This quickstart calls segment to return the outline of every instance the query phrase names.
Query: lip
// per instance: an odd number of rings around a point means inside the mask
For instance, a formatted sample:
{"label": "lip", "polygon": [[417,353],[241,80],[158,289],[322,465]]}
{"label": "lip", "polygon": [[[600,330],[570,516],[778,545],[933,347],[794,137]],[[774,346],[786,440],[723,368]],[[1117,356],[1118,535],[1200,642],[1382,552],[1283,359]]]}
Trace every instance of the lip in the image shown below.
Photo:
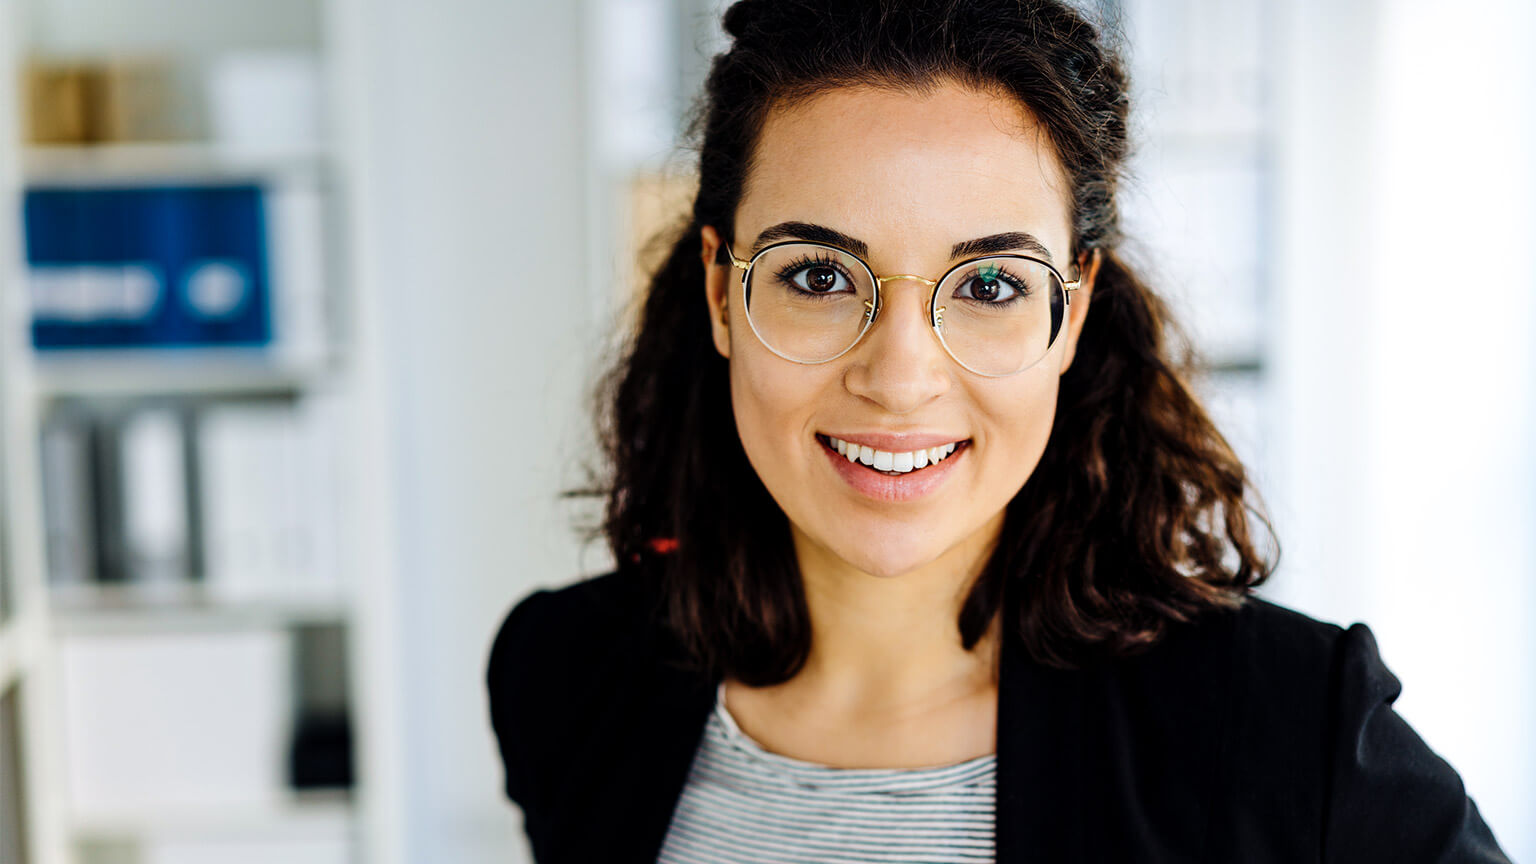
{"label": "lip", "polygon": [[[902,502],[915,500],[933,494],[955,470],[958,463],[967,457],[972,445],[969,439],[962,440],[951,454],[938,463],[903,475],[888,475],[874,471],[860,463],[850,461],[843,455],[836,452],[822,436],[816,436],[817,444],[829,459],[831,468],[855,491],[868,498],[883,502]],[[958,440],[952,438],[932,445]],[[909,446],[915,450],[918,445],[896,445]]]}
{"label": "lip", "polygon": [[823,431],[820,435],[869,446],[873,449],[877,449],[895,453],[914,451],[969,440],[966,435],[948,435],[941,433],[918,432],[898,433],[874,432],[861,433],[857,432],[835,433]]}

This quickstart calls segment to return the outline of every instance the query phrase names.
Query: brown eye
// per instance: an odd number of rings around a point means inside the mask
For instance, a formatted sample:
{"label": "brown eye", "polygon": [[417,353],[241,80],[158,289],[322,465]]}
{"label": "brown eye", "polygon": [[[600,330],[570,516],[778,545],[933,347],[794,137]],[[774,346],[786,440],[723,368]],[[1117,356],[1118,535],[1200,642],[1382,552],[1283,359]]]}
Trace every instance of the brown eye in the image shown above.
{"label": "brown eye", "polygon": [[995,300],[1001,291],[1001,285],[994,279],[986,279],[978,277],[973,281],[977,284],[972,293],[977,299],[989,301]]}
{"label": "brown eye", "polygon": [[960,299],[974,300],[979,303],[998,305],[1006,304],[1021,296],[1027,296],[1032,293],[1028,285],[1024,281],[1014,277],[999,266],[990,264],[983,266],[962,281],[954,296]]}
{"label": "brown eye", "polygon": [[830,268],[819,267],[806,270],[807,277],[806,282],[809,290],[823,293],[836,289],[838,274]]}
{"label": "brown eye", "polygon": [[820,297],[831,295],[857,293],[851,278],[838,265],[826,260],[802,259],[779,269],[776,275],[782,284],[805,295]]}

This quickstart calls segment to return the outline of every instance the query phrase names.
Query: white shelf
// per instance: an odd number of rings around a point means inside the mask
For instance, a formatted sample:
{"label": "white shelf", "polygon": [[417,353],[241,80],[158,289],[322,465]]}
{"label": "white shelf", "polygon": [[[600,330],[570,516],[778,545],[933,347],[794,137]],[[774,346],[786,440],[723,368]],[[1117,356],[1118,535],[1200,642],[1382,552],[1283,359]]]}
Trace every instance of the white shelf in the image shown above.
{"label": "white shelf", "polygon": [[295,393],[326,383],[333,370],[320,363],[297,364],[274,357],[271,348],[193,347],[188,348],[98,349],[69,349],[34,353],[34,386],[38,395],[46,398],[151,395],[278,395]]}
{"label": "white shelf", "polygon": [[218,837],[258,835],[294,839],[310,835],[331,836],[338,828],[350,829],[355,819],[353,796],[346,790],[292,791],[282,800],[260,807],[212,807],[200,810],[124,810],[107,813],[74,814],[69,820],[76,839],[96,840],[195,835]]}
{"label": "white shelf", "polygon": [[274,180],[293,177],[310,178],[324,174],[328,164],[326,155],[319,151],[269,155],[233,152],[205,142],[168,142],[164,143],[121,143],[94,145],[28,145],[22,149],[22,175],[28,184],[51,185],[118,185],[175,181],[197,183]]}
{"label": "white shelf", "polygon": [[344,623],[351,619],[351,605],[342,592],[278,595],[263,598],[235,599],[222,597],[203,583],[185,583],[51,585],[50,598],[55,635],[90,633],[159,632],[197,630],[233,630],[319,623]]}

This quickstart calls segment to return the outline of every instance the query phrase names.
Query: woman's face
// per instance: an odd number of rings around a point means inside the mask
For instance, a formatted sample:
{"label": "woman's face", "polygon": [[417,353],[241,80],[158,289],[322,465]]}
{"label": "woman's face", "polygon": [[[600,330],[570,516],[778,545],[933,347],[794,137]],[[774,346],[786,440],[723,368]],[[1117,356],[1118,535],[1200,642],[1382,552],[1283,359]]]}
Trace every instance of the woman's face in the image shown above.
{"label": "woman's face", "polygon": [[[1094,263],[1073,295],[1063,329],[1044,361],[1012,377],[986,378],[968,371],[949,357],[931,328],[927,307],[932,287],[908,278],[883,283],[880,316],[853,350],[827,363],[806,366],[776,356],[759,341],[744,316],[740,270],[713,262],[721,237],[712,225],[701,230],[714,344],[729,361],[733,413],[746,456],[790,521],[799,553],[833,557],[873,576],[894,576],[968,550],[986,549],[1001,529],[1003,509],[1036,468],[1051,429],[1060,376],[1070,363],[1085,313]],[[1050,261],[1070,280],[1079,272],[1069,256],[1069,190],[1046,134],[1016,101],[944,85],[929,97],[862,87],[837,88],[788,110],[774,109],[765,125],[732,230],[732,250],[742,260],[751,257],[760,231],[789,221],[824,226],[867,244],[866,260],[877,275],[914,274],[935,280],[956,262],[949,256],[956,243],[1008,232],[1033,234],[1050,251]],[[896,477],[847,459],[828,445],[831,437],[896,454],[956,443],[955,450],[938,463]]]}

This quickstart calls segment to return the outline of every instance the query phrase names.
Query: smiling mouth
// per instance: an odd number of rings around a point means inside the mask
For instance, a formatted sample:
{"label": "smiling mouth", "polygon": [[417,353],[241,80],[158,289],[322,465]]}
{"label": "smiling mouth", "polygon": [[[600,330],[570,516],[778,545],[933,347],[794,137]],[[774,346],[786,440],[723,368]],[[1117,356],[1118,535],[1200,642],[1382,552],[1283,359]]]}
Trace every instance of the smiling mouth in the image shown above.
{"label": "smiling mouth", "polygon": [[872,472],[890,476],[905,476],[918,473],[951,457],[956,453],[970,446],[971,440],[967,439],[936,447],[899,453],[879,450],[817,433],[815,437],[823,446],[852,463],[861,465]]}

